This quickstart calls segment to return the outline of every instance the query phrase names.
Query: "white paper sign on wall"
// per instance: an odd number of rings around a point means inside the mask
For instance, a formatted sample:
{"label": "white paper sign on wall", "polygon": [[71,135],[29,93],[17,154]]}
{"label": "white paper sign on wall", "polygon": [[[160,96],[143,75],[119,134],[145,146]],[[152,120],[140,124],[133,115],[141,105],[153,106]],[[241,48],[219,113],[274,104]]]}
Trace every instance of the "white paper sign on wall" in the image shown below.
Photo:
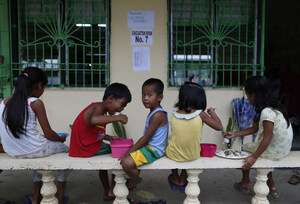
{"label": "white paper sign on wall", "polygon": [[133,50],[133,71],[150,71],[150,48],[148,47],[134,47]]}
{"label": "white paper sign on wall", "polygon": [[152,29],[132,29],[131,32],[131,45],[152,45],[153,41]]}
{"label": "white paper sign on wall", "polygon": [[127,15],[127,19],[128,27],[131,28],[154,28],[154,11],[128,11]]}

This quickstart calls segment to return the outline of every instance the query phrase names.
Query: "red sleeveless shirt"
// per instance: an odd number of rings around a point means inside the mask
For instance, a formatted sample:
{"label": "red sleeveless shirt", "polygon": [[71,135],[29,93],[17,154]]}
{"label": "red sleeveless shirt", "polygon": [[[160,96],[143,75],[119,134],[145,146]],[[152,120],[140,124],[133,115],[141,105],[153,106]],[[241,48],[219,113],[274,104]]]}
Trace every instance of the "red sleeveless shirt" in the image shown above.
{"label": "red sleeveless shirt", "polygon": [[98,135],[101,134],[105,134],[105,125],[93,126],[91,127],[86,124],[84,120],[84,114],[87,109],[93,105],[98,103],[102,104],[101,102],[97,102],[97,103],[92,103],[83,110],[74,121],[72,128],[70,143],[69,156],[74,157],[90,157],[94,155],[101,149],[103,142],[102,140],[97,139]]}

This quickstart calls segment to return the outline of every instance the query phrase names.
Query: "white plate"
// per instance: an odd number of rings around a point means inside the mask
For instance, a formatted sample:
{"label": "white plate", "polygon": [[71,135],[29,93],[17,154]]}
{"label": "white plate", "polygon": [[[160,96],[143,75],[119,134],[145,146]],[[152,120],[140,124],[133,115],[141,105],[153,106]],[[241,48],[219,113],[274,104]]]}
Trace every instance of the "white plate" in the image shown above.
{"label": "white plate", "polygon": [[231,151],[234,151],[238,153],[240,155],[232,155],[234,154],[228,155],[226,156],[224,152],[227,151],[224,149],[222,150],[217,150],[215,154],[215,155],[223,158],[232,159],[242,159],[248,157],[250,154],[246,152],[242,151],[235,150],[229,149],[227,150]]}

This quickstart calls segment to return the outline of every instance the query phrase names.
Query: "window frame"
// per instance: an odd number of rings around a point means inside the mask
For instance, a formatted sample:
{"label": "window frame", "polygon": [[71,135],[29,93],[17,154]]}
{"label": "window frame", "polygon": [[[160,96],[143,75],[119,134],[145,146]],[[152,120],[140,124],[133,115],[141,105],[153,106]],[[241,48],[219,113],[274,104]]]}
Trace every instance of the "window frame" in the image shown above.
{"label": "window frame", "polygon": [[[264,44],[265,22],[265,0],[260,1],[256,0],[242,1],[244,0],[222,0],[208,0],[196,1],[190,0],[186,1],[180,0],[168,0],[168,47],[169,53],[168,60],[168,87],[178,87],[186,81],[194,80],[198,83],[205,87],[222,88],[235,87],[239,87],[243,86],[245,80],[251,75],[264,75]],[[226,6],[231,9],[228,19],[228,25],[232,20],[231,27],[233,27],[234,19],[241,19],[241,13],[246,10],[247,15],[244,21],[248,20],[246,23],[241,20],[236,21],[241,25],[235,27],[234,32],[228,33],[224,40],[218,36],[207,36],[203,35],[205,29],[200,29],[202,23],[196,24],[201,21],[201,17],[205,19],[211,19],[211,33],[216,32],[221,26],[225,27]],[[226,62],[225,57],[226,52],[224,50],[221,60],[219,56],[221,52],[221,46],[223,50],[227,45],[222,47],[225,43],[229,44],[229,41],[232,45],[236,44],[238,51],[235,58],[231,58],[231,63]],[[239,36],[239,40],[233,41],[231,35],[243,26],[249,29],[253,25],[252,33],[248,30],[245,31],[246,41]],[[246,54],[246,59],[250,53],[248,50],[253,50],[253,55],[252,62],[241,63],[242,60],[240,52],[242,48]],[[198,6],[201,11],[207,11],[211,15],[199,14],[197,17],[198,12],[193,11],[197,9],[193,3],[206,4],[209,6],[205,7]],[[192,36],[197,34],[195,31],[199,32],[198,39],[212,37],[206,42],[200,42],[196,44],[197,37]],[[201,49],[209,40],[212,43],[207,47],[213,51],[201,52]],[[251,26],[248,22],[251,10],[253,17]],[[245,2],[254,6],[254,8],[241,6]],[[240,16],[234,17],[233,13],[237,10]],[[200,47],[198,53],[193,51],[196,46]],[[184,26],[182,26],[183,34],[178,25],[181,22]],[[180,48],[179,43],[181,43],[186,47]],[[247,39],[251,35],[254,41]],[[194,48],[188,48],[187,40],[190,44],[189,46]],[[177,4],[180,5],[175,8],[173,6]],[[233,60],[239,63],[232,63]],[[190,27],[185,26],[190,23]],[[190,29],[190,34],[186,31]],[[219,18],[224,21],[218,21]],[[235,5],[236,1],[239,5]],[[181,16],[180,20],[176,20]],[[193,16],[190,18],[185,16]],[[203,8],[208,10],[201,10]],[[180,35],[184,37],[179,38]],[[190,49],[190,52],[186,51]]]}
{"label": "window frame", "polygon": [[[111,5],[110,0],[93,0],[85,1],[59,0],[55,1],[39,0],[29,0],[23,1],[19,0],[15,0],[10,3],[11,9],[11,19],[12,23],[11,30],[12,51],[11,70],[12,81],[21,73],[24,68],[31,66],[38,67],[46,71],[48,78],[48,83],[47,87],[74,88],[106,88],[110,83],[110,15]],[[29,36],[30,32],[34,34]]]}

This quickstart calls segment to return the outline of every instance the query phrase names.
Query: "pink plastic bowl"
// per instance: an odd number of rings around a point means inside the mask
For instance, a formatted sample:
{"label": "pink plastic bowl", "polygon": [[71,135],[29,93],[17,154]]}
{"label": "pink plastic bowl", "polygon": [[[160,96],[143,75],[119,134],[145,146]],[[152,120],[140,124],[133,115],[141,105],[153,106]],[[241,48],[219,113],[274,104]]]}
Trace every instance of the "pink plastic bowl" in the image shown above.
{"label": "pink plastic bowl", "polygon": [[110,144],[112,152],[112,157],[115,158],[119,158],[123,156],[130,148],[133,144],[133,140],[131,139],[117,139],[113,140]]}
{"label": "pink plastic bowl", "polygon": [[204,157],[213,157],[215,154],[217,147],[217,145],[215,144],[206,143],[202,143],[201,145],[200,143],[201,148],[201,152],[200,155]]}

